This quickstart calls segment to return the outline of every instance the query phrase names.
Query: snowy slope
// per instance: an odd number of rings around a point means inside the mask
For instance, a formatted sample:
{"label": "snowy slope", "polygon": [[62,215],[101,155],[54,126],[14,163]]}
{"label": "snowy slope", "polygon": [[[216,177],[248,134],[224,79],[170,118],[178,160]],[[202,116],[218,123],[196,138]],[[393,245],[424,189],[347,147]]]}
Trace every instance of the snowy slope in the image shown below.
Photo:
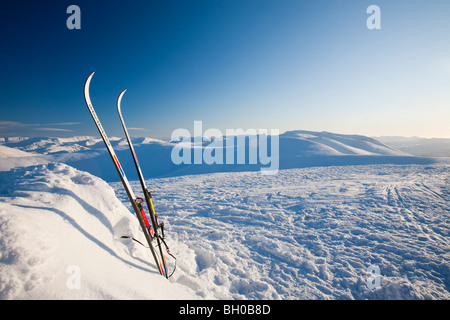
{"label": "snowy slope", "polygon": [[31,152],[23,151],[19,149],[5,146],[0,144],[0,171],[8,171],[13,168],[17,167],[34,165],[44,163],[48,163],[52,159],[46,159],[46,157],[36,153]]}
{"label": "snowy slope", "polygon": [[0,158],[9,158],[24,157],[28,157],[36,155],[36,154],[31,153],[19,150],[20,149],[12,148],[0,145]]}
{"label": "snowy slope", "polygon": [[[148,250],[128,240],[120,239],[122,235],[135,236],[139,238],[140,230],[136,219],[115,196],[111,187],[98,178],[63,164],[50,164],[17,169],[0,173],[0,299],[189,299],[195,298],[193,291],[184,286],[169,282],[159,275]],[[81,277],[79,289],[72,281],[77,269]]]}

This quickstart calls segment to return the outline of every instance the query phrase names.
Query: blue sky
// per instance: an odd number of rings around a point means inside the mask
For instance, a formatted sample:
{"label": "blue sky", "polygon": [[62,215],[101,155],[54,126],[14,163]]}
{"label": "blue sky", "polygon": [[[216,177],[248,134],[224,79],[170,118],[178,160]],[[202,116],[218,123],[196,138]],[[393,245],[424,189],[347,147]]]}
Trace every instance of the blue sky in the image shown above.
{"label": "blue sky", "polygon": [[[226,128],[330,131],[340,133],[354,133],[372,136],[393,135],[450,138],[450,2],[446,0],[423,1],[405,0],[386,1],[372,0],[224,0],[130,1],[17,1],[3,2],[0,14],[0,88],[0,137],[15,136],[54,136],[99,135],[82,98],[84,81],[92,71],[97,71],[91,83],[91,98],[105,129],[110,136],[123,136],[115,106],[117,97],[123,89],[128,89],[122,101],[122,110],[132,136],[170,137],[173,130],[183,127],[193,132],[193,121],[203,120],[203,129],[216,128],[225,132]],[[73,3],[81,8],[81,30],[68,30],[66,8]],[[366,8],[373,3],[381,8],[381,30],[368,30]]]}

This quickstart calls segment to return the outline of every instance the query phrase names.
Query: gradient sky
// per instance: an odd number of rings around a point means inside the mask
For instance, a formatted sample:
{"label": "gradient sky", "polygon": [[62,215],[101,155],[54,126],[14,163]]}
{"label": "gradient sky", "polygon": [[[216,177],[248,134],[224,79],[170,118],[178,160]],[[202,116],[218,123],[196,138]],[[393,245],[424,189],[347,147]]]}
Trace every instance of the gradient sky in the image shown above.
{"label": "gradient sky", "polygon": [[[17,136],[50,136],[99,135],[83,99],[83,87],[85,80],[92,71],[97,71],[91,83],[91,99],[109,136],[123,136],[115,105],[117,97],[123,89],[128,89],[122,101],[122,110],[132,136],[169,137],[175,128],[185,128],[193,132],[194,120],[203,120],[203,129],[216,128],[225,133],[226,128],[330,131],[373,136],[390,135],[450,138],[450,0],[419,1],[411,0],[241,0],[79,1],[18,1],[3,1],[0,13],[0,137]],[[381,30],[370,30],[366,27],[367,7],[373,3],[381,8]],[[68,30],[66,8],[73,3],[81,8],[81,30]]]}

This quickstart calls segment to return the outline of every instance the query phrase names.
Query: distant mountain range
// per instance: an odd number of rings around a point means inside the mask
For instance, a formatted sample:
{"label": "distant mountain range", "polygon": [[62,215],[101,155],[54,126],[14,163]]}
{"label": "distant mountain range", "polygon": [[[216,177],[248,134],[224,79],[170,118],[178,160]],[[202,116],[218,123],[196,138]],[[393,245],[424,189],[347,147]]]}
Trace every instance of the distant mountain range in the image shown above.
{"label": "distant mountain range", "polygon": [[[297,130],[283,133],[279,137],[279,169],[283,169],[318,166],[377,164],[389,163],[396,164],[429,163],[435,161],[432,157],[446,155],[450,152],[439,149],[439,143],[446,147],[447,139],[433,142],[427,150],[425,140],[409,140],[409,138],[395,138],[384,137],[377,139],[359,135],[348,135],[325,132],[318,132]],[[52,162],[62,162],[81,170],[89,172],[102,178],[107,181],[117,181],[118,177],[107,152],[103,142],[100,138],[88,136],[76,136],[71,138],[51,138],[47,137],[35,138],[17,137],[0,139],[0,170],[8,170],[13,167]],[[194,164],[183,164],[177,165],[172,162],[171,155],[173,149],[178,142],[149,138],[132,138],[133,142],[143,173],[147,178],[218,172],[257,171],[265,167],[262,163],[253,164]],[[130,180],[137,179],[126,139],[124,138],[110,137],[111,142]],[[223,137],[223,152],[236,151],[226,147],[226,140],[235,137]],[[259,145],[249,147],[247,142],[247,158],[251,149],[258,152]],[[207,139],[203,139],[203,149],[212,142]]]}
{"label": "distant mountain range", "polygon": [[381,142],[392,147],[412,155],[418,156],[431,157],[450,157],[450,139],[442,138],[429,138],[409,137],[387,136],[380,137],[375,138]]}

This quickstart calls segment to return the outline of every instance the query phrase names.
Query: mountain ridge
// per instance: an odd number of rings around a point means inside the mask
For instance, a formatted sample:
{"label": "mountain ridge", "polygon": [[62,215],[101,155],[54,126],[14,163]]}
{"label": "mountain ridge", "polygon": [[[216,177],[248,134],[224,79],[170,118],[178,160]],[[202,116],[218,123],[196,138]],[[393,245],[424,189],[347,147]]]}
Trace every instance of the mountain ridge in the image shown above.
{"label": "mountain ridge", "polygon": [[[377,164],[423,164],[435,162],[432,158],[414,156],[391,147],[373,138],[361,135],[338,134],[324,131],[320,132],[301,130],[294,130],[278,135],[278,155],[279,165],[277,169],[286,169],[321,166],[331,166]],[[29,152],[31,156],[23,157],[18,157],[8,161],[0,161],[0,170],[5,171],[17,166],[33,165],[54,162],[62,162],[81,170],[89,172],[107,181],[112,182],[119,179],[102,140],[98,137],[88,136],[75,136],[71,138],[53,138],[45,137],[35,138],[16,137],[0,140],[0,146],[16,149],[23,152]],[[250,164],[249,153],[253,152],[261,157],[259,144],[250,143],[250,138],[233,144],[231,148],[227,145],[227,141],[237,138],[222,136],[222,144],[215,142],[214,148],[218,148],[215,152],[223,152],[223,160],[227,159],[226,152],[233,152],[236,157],[236,151],[244,141],[245,145],[246,159],[245,163],[238,163],[236,159],[233,163],[220,164],[216,163],[210,164],[203,162],[199,164],[193,161],[193,152],[191,152],[191,164],[183,163],[176,165],[172,159],[174,147],[179,143],[175,141],[169,141],[147,137],[133,137],[132,141],[143,172],[147,177],[164,177],[219,172],[231,172],[258,171],[269,166],[262,164],[259,157],[257,164]],[[111,143],[127,175],[130,180],[138,180],[126,138],[116,137],[110,137]],[[269,138],[259,134],[258,139],[267,138],[269,149],[266,156],[277,156],[271,152],[273,136]],[[211,140],[203,139],[202,144],[203,151],[212,144]],[[191,145],[192,147],[195,139],[190,139]]]}

